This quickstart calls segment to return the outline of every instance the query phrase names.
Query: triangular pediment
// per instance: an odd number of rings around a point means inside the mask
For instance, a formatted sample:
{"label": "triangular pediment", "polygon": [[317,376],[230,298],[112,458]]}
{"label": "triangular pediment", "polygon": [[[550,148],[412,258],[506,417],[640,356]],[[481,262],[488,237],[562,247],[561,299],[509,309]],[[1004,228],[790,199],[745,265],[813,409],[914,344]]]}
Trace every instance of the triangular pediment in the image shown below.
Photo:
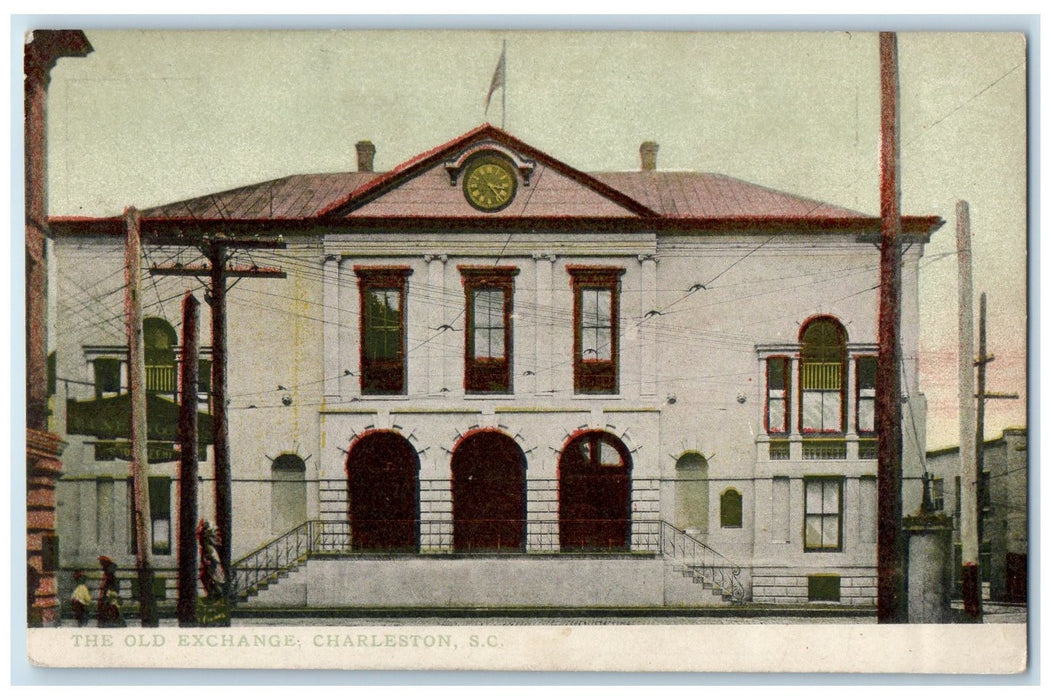
{"label": "triangular pediment", "polygon": [[[437,148],[415,157],[358,188],[343,201],[334,203],[322,216],[343,217],[420,217],[443,218],[494,217],[507,218],[560,217],[654,217],[656,212],[623,192],[536,149],[495,127],[486,124]],[[508,201],[499,203],[493,211],[472,204],[471,172],[473,165],[486,158],[497,159],[503,179],[513,178]]]}

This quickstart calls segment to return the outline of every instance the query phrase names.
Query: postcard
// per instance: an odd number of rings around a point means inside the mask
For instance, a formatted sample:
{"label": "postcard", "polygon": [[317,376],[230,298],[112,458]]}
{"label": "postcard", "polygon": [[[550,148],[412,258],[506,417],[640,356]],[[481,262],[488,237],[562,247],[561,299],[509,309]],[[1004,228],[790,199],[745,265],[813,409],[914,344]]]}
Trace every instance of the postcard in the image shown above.
{"label": "postcard", "polygon": [[1018,674],[1027,668],[1028,533],[1027,350],[1027,47],[1024,33],[268,30],[215,31],[39,29],[26,34],[27,631],[30,662],[43,667],[950,673]]}

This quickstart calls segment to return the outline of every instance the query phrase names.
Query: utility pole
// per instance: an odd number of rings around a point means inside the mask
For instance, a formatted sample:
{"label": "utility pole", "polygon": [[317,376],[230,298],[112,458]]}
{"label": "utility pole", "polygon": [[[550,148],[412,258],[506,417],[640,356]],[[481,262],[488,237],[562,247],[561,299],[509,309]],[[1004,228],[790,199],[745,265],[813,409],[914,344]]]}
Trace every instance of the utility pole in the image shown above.
{"label": "utility pole", "polygon": [[127,320],[129,389],[131,406],[130,447],[130,467],[133,489],[133,508],[136,551],[136,565],[139,590],[140,618],[143,627],[158,625],[153,591],[153,572],[150,560],[151,553],[148,448],[148,433],[146,399],[145,368],[141,297],[141,274],[140,219],[138,211],[131,206],[124,211],[126,238],[125,274],[126,280],[126,314]]}
{"label": "utility pole", "polygon": [[151,273],[159,275],[188,276],[209,276],[210,282],[206,298],[211,307],[212,354],[213,438],[216,514],[216,525],[220,541],[219,553],[223,572],[227,579],[229,601],[233,581],[232,562],[232,512],[231,473],[227,411],[227,348],[226,307],[227,279],[232,278],[285,278],[286,274],[277,267],[233,266],[228,265],[235,249],[272,249],[285,247],[281,240],[262,240],[254,238],[236,238],[220,233],[206,236],[198,246],[208,262],[207,266],[180,266],[151,269]]}
{"label": "utility pole", "polygon": [[878,445],[877,618],[879,623],[904,623],[908,622],[904,566],[902,520],[902,451],[900,363],[901,224],[899,166],[899,141],[897,44],[895,32],[881,32],[879,37],[881,103],[880,175],[881,219],[880,293],[876,389],[876,422]]}
{"label": "utility pole", "polygon": [[182,343],[180,363],[180,403],[179,426],[180,456],[179,481],[178,581],[177,615],[180,626],[196,624],[196,606],[197,546],[195,532],[198,516],[197,500],[198,456],[197,396],[199,379],[198,372],[198,337],[199,303],[191,292],[186,292],[183,303]]}
{"label": "utility pole", "polygon": [[979,329],[979,346],[977,358],[974,363],[977,368],[977,394],[975,445],[975,471],[978,477],[977,490],[977,540],[979,544],[979,564],[981,557],[981,544],[984,539],[984,517],[982,516],[988,496],[988,483],[985,477],[984,463],[985,419],[985,401],[992,399],[1019,399],[1018,393],[990,392],[986,390],[986,366],[995,360],[995,356],[987,353],[986,330],[986,295],[984,291],[980,296]]}
{"label": "utility pole", "polygon": [[960,424],[959,428],[960,444],[961,506],[962,592],[965,614],[975,621],[981,621],[981,585],[979,568],[978,511],[977,487],[979,476],[976,464],[976,431],[974,371],[973,307],[971,257],[971,236],[968,203],[960,200],[957,204],[957,243],[959,274],[958,284],[959,296],[959,340],[960,344],[958,368]]}

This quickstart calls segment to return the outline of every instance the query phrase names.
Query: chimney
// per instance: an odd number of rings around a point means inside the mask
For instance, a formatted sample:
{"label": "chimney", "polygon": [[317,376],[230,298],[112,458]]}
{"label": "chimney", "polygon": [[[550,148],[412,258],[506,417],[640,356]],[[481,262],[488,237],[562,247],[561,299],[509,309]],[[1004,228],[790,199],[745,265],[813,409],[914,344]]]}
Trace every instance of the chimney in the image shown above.
{"label": "chimney", "polygon": [[376,151],[375,147],[371,141],[360,141],[356,143],[358,171],[363,172],[373,172],[373,162]]}
{"label": "chimney", "polygon": [[659,145],[653,141],[645,141],[640,146],[641,170],[646,171],[651,171],[656,170],[656,163],[657,153],[659,149]]}

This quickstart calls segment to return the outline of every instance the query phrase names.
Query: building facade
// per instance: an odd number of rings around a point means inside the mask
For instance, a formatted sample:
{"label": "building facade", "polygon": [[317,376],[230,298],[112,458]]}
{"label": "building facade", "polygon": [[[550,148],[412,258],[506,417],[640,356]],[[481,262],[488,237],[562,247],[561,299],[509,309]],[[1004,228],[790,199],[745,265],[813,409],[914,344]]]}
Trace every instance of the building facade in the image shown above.
{"label": "building facade", "polygon": [[[286,280],[242,280],[229,294],[230,341],[229,407],[234,476],[233,550],[249,604],[436,606],[447,605],[639,606],[737,602],[875,604],[876,470],[874,415],[879,219],[715,174],[657,170],[655,143],[643,143],[639,172],[584,173],[488,124],[382,173],[372,172],[372,144],[361,142],[357,172],[294,176],[142,212],[147,256],[183,255],[149,243],[177,232],[189,243],[223,230],[281,236],[284,249],[252,252],[252,261],[285,269]],[[102,297],[119,271],[123,253],[118,219],[55,219],[60,270],[70,285],[58,291],[58,382],[67,420],[84,400],[121,396],[119,324],[94,323],[91,314],[120,316],[120,296]],[[59,505],[64,567],[76,567],[105,550],[127,557],[126,462],[99,449],[99,439],[71,434]],[[905,217],[902,315],[906,512],[919,506],[925,415],[918,374],[918,265],[926,240],[943,222],[935,217]],[[144,293],[160,357],[178,324],[176,300],[196,282],[158,277]],[[279,585],[258,585],[273,572],[259,562],[304,533],[311,549]],[[155,512],[169,513],[168,542],[174,531],[176,474],[157,445]],[[175,566],[153,515],[158,568]],[[210,513],[212,490],[205,479],[200,513]],[[201,386],[201,411],[207,413],[210,391]]]}
{"label": "building facade", "polygon": [[[1023,428],[1004,429],[1000,437],[983,442],[984,467],[978,492],[980,547],[980,567],[985,595],[993,601],[1023,603],[1027,601],[1028,505],[1028,450],[1027,431]],[[936,509],[952,514],[954,519],[955,575],[959,580],[961,568],[960,521],[961,468],[959,447],[950,447],[928,452],[926,456],[927,469],[932,478],[932,487]]]}

